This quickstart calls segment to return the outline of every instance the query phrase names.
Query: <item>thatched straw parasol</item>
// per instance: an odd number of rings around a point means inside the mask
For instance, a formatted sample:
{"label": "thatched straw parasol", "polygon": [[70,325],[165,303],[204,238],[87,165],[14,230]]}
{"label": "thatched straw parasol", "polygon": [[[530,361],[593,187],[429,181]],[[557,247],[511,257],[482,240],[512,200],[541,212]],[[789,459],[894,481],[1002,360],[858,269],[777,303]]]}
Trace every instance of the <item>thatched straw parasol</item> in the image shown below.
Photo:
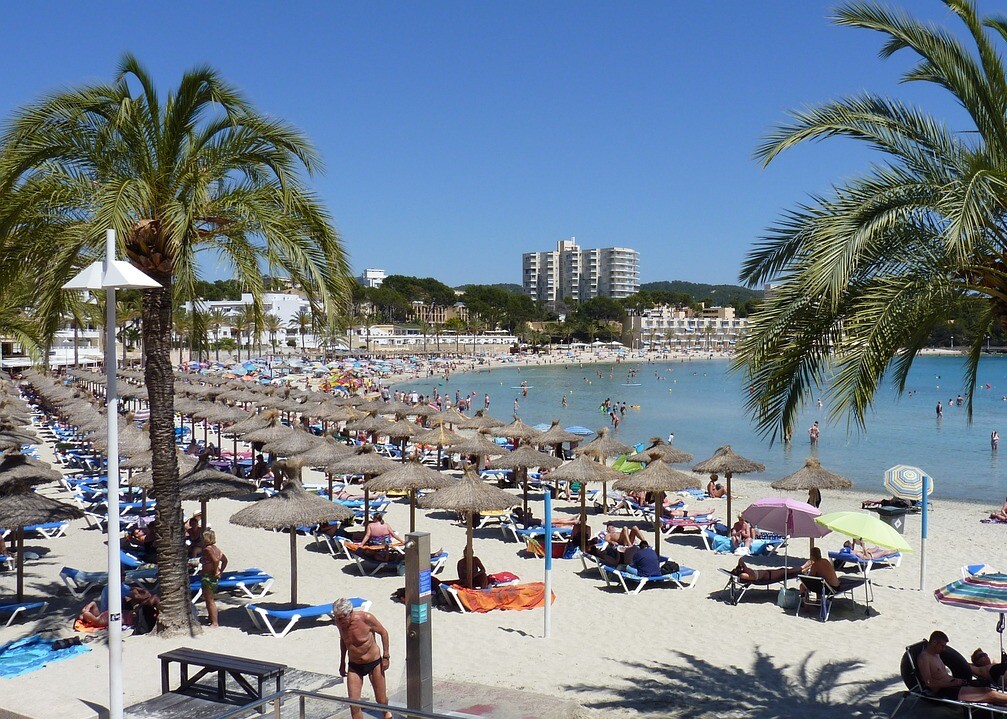
{"label": "thatched straw parasol", "polygon": [[303,453],[298,454],[288,459],[289,466],[320,468],[324,471],[328,485],[328,499],[333,500],[333,483],[331,465],[353,454],[354,450],[330,437],[324,437],[319,440],[314,447]]}
{"label": "thatched straw parasol", "polygon": [[400,491],[407,491],[409,495],[410,511],[410,532],[415,531],[415,521],[416,491],[420,489],[441,489],[455,483],[454,479],[446,476],[435,470],[431,469],[420,462],[415,456],[412,460],[398,465],[394,468],[366,482],[364,486],[365,490],[377,492]]}
{"label": "thatched straw parasol", "polygon": [[664,501],[665,494],[691,488],[700,488],[700,482],[696,477],[671,468],[661,458],[660,454],[655,452],[645,456],[646,467],[632,475],[623,478],[614,483],[613,488],[628,492],[652,492],[657,494],[654,499],[655,535],[654,546],[655,552],[660,553],[660,541]]}
{"label": "thatched straw parasol", "polygon": [[387,432],[388,437],[393,440],[399,440],[400,454],[402,463],[406,461],[406,445],[409,439],[414,437],[422,431],[413,423],[403,418],[393,423]]}
{"label": "thatched straw parasol", "polygon": [[230,522],[242,526],[274,530],[286,529],[290,536],[291,574],[290,602],[293,606],[297,601],[297,567],[296,550],[297,526],[320,524],[352,517],[354,513],[349,508],[304,490],[300,483],[298,470],[281,463],[275,464],[274,471],[286,473],[288,479],[282,490],[271,497],[260,500],[230,517]]}
{"label": "thatched straw parasol", "polygon": [[16,586],[17,601],[22,603],[24,594],[24,546],[23,527],[31,525],[76,519],[82,517],[83,513],[79,508],[38,494],[31,490],[31,481],[6,483],[5,491],[0,496],[0,527],[15,530],[17,575]]}
{"label": "thatched straw parasol", "polygon": [[427,508],[440,509],[457,512],[465,515],[466,521],[467,541],[465,555],[467,566],[467,577],[470,586],[472,575],[473,542],[472,515],[477,512],[507,510],[519,503],[515,496],[481,481],[471,468],[466,468],[464,475],[459,481],[432,494],[420,499],[420,506]]}
{"label": "thatched straw parasol", "polygon": [[[20,491],[13,487],[20,484],[31,486],[58,481],[61,477],[60,473],[52,469],[49,464],[18,453],[5,454],[0,464],[0,493],[11,491]],[[6,526],[0,523],[0,527]]]}
{"label": "thatched straw parasol", "polygon": [[727,488],[727,523],[730,524],[734,520],[731,511],[732,498],[731,487],[731,479],[734,474],[739,474],[765,471],[765,466],[736,454],[728,444],[717,449],[711,457],[693,467],[692,472],[707,474],[724,474]]}
{"label": "thatched straw parasol", "polygon": [[852,488],[853,484],[851,480],[823,468],[817,457],[808,457],[803,467],[797,471],[771,484],[774,489],[791,491],[808,490],[813,494],[818,493],[817,502],[808,502],[816,507],[820,505],[820,489],[833,489],[844,490]]}
{"label": "thatched straw parasol", "polygon": [[370,413],[364,417],[347,422],[345,426],[348,429],[363,432],[368,435],[375,441],[378,435],[386,434],[395,424],[374,414]]}
{"label": "thatched straw parasol", "polygon": [[485,430],[480,430],[475,437],[463,441],[451,446],[452,453],[457,453],[463,455],[482,457],[495,456],[506,454],[509,450],[504,447],[489,440]]}
{"label": "thatched straw parasol", "polygon": [[[591,456],[603,463],[607,458],[632,453],[635,449],[620,442],[609,435],[607,428],[602,428],[597,431],[595,438],[575,450],[575,454]],[[602,506],[607,506],[607,485],[603,485],[603,495]]]}
{"label": "thatched straw parasol", "polygon": [[456,426],[471,419],[453,407],[439,412],[435,412],[427,416],[427,422],[431,427],[435,427],[439,425],[447,424],[450,426]]}
{"label": "thatched straw parasol", "polygon": [[[624,475],[620,472],[604,464],[593,460],[584,454],[561,466],[550,474],[550,479],[556,482],[565,481],[578,484],[580,488],[580,520],[582,528],[586,526],[586,483],[602,482],[604,487],[609,482],[621,479]],[[586,532],[580,531],[582,552],[586,550]]]}
{"label": "thatched straw parasol", "polygon": [[365,526],[369,521],[369,491],[366,484],[366,480],[395,468],[397,464],[388,459],[377,454],[373,445],[365,444],[355,450],[353,454],[329,466],[334,473],[343,474],[356,474],[363,475],[365,479],[364,490],[364,520]]}
{"label": "thatched straw parasol", "polygon": [[540,452],[529,445],[521,445],[516,449],[491,461],[488,466],[492,469],[510,469],[514,474],[515,481],[523,487],[523,510],[527,514],[528,506],[528,498],[527,475],[528,469],[533,467],[553,469],[563,464],[563,460],[551,455]]}
{"label": "thatched straw parasol", "polygon": [[504,426],[506,423],[488,415],[485,410],[478,410],[473,417],[456,425],[460,429],[487,429]]}
{"label": "thatched straw parasol", "polygon": [[662,438],[650,438],[651,445],[640,452],[628,456],[626,461],[647,463],[646,462],[650,461],[648,457],[654,455],[662,461],[672,464],[690,462],[694,459],[693,455],[668,445]]}
{"label": "thatched straw parasol", "polygon": [[201,457],[196,466],[190,471],[180,476],[180,498],[184,501],[200,501],[201,531],[205,531],[207,523],[207,502],[212,499],[247,495],[256,492],[256,487],[253,483],[230,474],[215,469],[209,466],[207,457]]}
{"label": "thatched straw parasol", "polygon": [[514,414],[512,423],[499,427],[489,428],[489,434],[493,436],[508,438],[512,439],[515,445],[519,442],[524,442],[528,444],[538,444],[542,433],[521,421],[517,415]]}
{"label": "thatched straw parasol", "polygon": [[269,453],[287,457],[309,451],[318,445],[319,440],[315,435],[300,429],[292,428],[281,437],[265,444],[263,450]]}
{"label": "thatched straw parasol", "polygon": [[553,447],[556,457],[562,457],[562,444],[567,443],[578,443],[584,439],[582,437],[566,431],[561,427],[559,420],[554,420],[551,424],[550,428],[541,434],[538,439],[538,445],[543,446],[549,445]]}

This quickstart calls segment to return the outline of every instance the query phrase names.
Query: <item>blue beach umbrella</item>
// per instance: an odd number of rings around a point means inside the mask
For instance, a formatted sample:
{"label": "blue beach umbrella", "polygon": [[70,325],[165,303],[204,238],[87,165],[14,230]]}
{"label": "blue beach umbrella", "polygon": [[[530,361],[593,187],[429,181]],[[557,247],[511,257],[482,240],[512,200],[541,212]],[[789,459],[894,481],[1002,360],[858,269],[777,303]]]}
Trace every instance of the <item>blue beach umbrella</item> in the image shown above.
{"label": "blue beach umbrella", "polygon": [[920,591],[924,589],[926,564],[925,557],[925,551],[928,532],[928,509],[929,501],[924,499],[924,495],[928,496],[932,494],[934,489],[934,481],[925,471],[917,467],[905,465],[897,465],[885,471],[884,478],[884,485],[894,496],[921,503],[921,540],[920,563]]}
{"label": "blue beach umbrella", "polygon": [[582,426],[575,425],[575,426],[566,427],[564,431],[574,434],[582,436],[589,436],[595,433],[594,431]]}

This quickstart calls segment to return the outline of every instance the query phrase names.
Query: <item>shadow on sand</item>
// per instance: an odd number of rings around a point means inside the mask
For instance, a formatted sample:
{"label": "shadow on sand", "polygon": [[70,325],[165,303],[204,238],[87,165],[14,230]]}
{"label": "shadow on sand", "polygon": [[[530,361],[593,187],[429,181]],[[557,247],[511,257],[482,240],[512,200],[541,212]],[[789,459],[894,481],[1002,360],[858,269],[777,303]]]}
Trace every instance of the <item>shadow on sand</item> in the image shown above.
{"label": "shadow on sand", "polygon": [[[587,696],[577,699],[583,706],[596,710],[633,709],[645,717],[681,717],[702,718],[749,717],[761,719],[802,719],[809,716],[824,719],[840,719],[878,716],[879,700],[902,685],[897,675],[882,679],[858,679],[849,675],[865,666],[859,661],[817,661],[811,652],[796,664],[786,665],[756,650],[749,667],[721,666],[690,654],[675,652],[681,662],[676,665],[659,662],[623,662],[620,666],[627,667],[632,677],[622,686],[603,683],[615,698],[598,699]],[[599,684],[571,684],[565,688],[579,694],[590,695],[598,690]]]}

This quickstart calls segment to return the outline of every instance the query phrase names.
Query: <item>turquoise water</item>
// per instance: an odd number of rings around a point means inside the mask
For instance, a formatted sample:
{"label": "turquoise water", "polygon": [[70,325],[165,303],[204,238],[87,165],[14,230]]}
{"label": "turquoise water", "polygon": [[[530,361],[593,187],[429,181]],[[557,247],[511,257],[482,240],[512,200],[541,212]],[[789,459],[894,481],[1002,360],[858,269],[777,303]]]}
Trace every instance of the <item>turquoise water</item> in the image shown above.
{"label": "turquoise water", "polygon": [[[797,470],[812,452],[806,430],[817,419],[822,427],[817,453],[824,467],[852,479],[855,491],[866,497],[881,496],[883,470],[898,463],[923,467],[934,479],[937,496],[1002,503],[1007,487],[998,456],[990,450],[990,432],[995,429],[1005,437],[999,454],[1007,450],[1007,358],[984,358],[979,371],[979,382],[992,388],[976,391],[973,425],[967,423],[965,407],[947,406],[962,388],[962,361],[957,357],[922,357],[916,361],[906,388],[914,395],[898,397],[888,381],[881,388],[865,431],[828,422],[827,405],[820,410],[814,402],[801,416],[790,447],[760,438],[743,408],[744,389],[738,376],[727,373],[727,360],[658,362],[647,364],[523,367],[452,376],[449,382],[434,378],[398,385],[430,395],[435,387],[453,401],[455,390],[477,393],[473,409],[482,407],[484,393],[491,394],[491,415],[509,422],[515,397],[519,403],[518,415],[529,425],[559,419],[563,426],[582,425],[592,429],[612,426],[597,407],[606,397],[641,407],[627,411],[615,435],[628,445],[675,433],[675,446],[694,454],[697,462],[710,456],[720,445],[729,444],[742,455],[765,464],[768,470],[756,477],[772,481]],[[944,418],[937,421],[935,409],[938,400],[944,404]],[[527,398],[520,395],[522,380],[530,386]],[[632,369],[638,370],[634,380],[627,376]],[[640,386],[623,386],[628,382],[639,382]],[[560,406],[565,393],[568,407]]]}

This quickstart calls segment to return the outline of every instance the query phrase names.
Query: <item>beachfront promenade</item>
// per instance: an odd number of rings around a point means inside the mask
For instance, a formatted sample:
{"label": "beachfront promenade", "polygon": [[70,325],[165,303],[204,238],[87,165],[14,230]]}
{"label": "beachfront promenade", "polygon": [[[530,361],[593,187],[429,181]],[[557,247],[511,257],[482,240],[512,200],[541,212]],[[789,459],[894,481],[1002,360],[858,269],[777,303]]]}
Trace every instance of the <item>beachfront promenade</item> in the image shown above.
{"label": "beachfront promenade", "polygon": [[[434,678],[514,688],[570,700],[601,711],[602,716],[722,716],[740,708],[746,716],[843,716],[890,709],[901,686],[896,673],[903,647],[940,627],[951,635],[952,645],[967,653],[976,646],[996,649],[993,616],[940,606],[933,600],[932,589],[957,577],[963,563],[999,563],[1005,527],[978,523],[990,507],[939,498],[931,515],[927,591],[919,592],[917,558],[909,554],[900,568],[873,571],[874,599],[869,617],[860,605],[838,602],[827,624],[810,615],[798,617],[775,606],[776,590],[752,590],[737,607],[725,601],[723,576],[716,570],[734,567],[736,558],[707,551],[698,539],[674,536],[661,544],[677,563],[700,570],[699,584],[692,591],[655,587],[632,596],[606,587],[596,572],[584,572],[580,560],[555,560],[552,638],[542,639],[542,610],[469,614],[434,610]],[[150,636],[128,637],[125,646],[126,704],[155,696],[160,692],[156,655],[180,645],[276,661],[317,674],[336,674],[339,636],[329,623],[306,624],[279,641],[254,629],[240,599],[222,596],[220,626],[195,638],[163,640]],[[365,597],[392,636],[390,683],[393,698],[404,696],[404,608],[390,597],[404,582],[397,575],[361,576],[351,562],[336,558],[303,538],[298,541],[300,603],[320,604],[341,596]],[[103,535],[75,521],[65,537],[27,540],[28,548],[40,556],[26,566],[26,595],[51,601],[47,616],[0,630],[0,643],[48,628],[66,635],[82,603],[64,590],[57,574],[63,565],[100,572],[104,556]],[[87,717],[106,702],[105,655],[99,641],[91,652],[5,682],[3,708],[28,716]],[[276,579],[266,603],[283,604],[289,582],[289,544],[285,535],[232,525],[226,519],[250,503],[245,498],[215,500],[209,504],[209,521],[232,568],[261,567]],[[494,527],[476,530],[475,550],[490,572],[508,571],[529,582],[541,580],[543,565]],[[417,530],[431,532],[433,545],[450,552],[449,577],[465,543],[465,529],[444,512],[419,510]],[[880,482],[859,482],[852,492],[824,492],[823,511],[858,509],[862,499],[881,497]],[[734,478],[735,507],[742,509],[757,498],[779,494],[757,479]],[[817,671],[829,665],[839,686],[833,692],[794,679],[803,670]],[[408,504],[393,500],[386,519],[400,532],[408,528]],[[724,500],[689,500],[691,512],[724,512]],[[791,561],[807,558],[808,540],[791,541]],[[580,509],[577,502],[557,501],[556,516],[571,517]],[[918,548],[920,519],[910,516],[906,539]],[[843,538],[827,536],[816,543],[826,549],[839,549]],[[12,572],[0,574],[5,597],[13,590]],[[325,483],[322,474],[306,470],[305,483]],[[591,511],[588,522],[597,531],[605,519]],[[610,518],[615,524],[642,524],[641,519]],[[41,446],[42,459],[54,460],[50,446]],[[533,493],[533,506],[541,516],[541,495]],[[63,497],[51,484],[42,493]],[[186,503],[186,513],[197,511],[198,504]]]}

